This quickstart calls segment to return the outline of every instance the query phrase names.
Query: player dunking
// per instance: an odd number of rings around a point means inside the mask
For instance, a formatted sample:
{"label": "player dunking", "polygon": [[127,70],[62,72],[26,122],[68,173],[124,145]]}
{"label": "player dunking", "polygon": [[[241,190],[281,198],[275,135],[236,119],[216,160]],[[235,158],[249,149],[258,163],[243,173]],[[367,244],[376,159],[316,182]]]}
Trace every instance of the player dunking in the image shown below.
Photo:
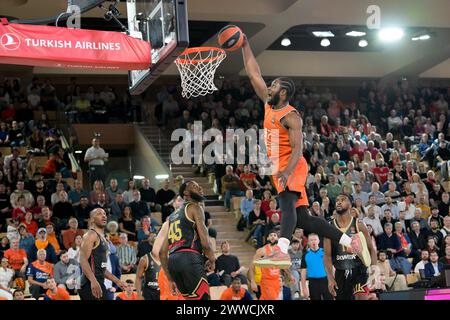
{"label": "player dunking", "polygon": [[171,285],[173,291],[175,291],[175,286],[186,300],[210,300],[209,288],[205,268],[205,256],[214,270],[215,256],[209,242],[207,229],[203,210],[198,203],[204,200],[202,188],[195,181],[190,181],[182,184],[179,191],[180,195],[184,198],[185,202],[181,207],[170,215],[168,219],[168,226],[167,230],[163,235],[164,239],[160,253],[160,259],[162,267]]}
{"label": "player dunking", "polygon": [[[330,292],[338,300],[351,300],[352,296],[359,300],[369,300],[373,298],[369,291],[367,284],[368,279],[367,268],[355,254],[349,254],[343,246],[336,243],[332,243],[329,239],[324,239],[324,252],[325,250],[324,262],[328,280],[328,284]],[[360,220],[353,217],[351,213],[351,202],[347,194],[341,194],[336,199],[336,209],[337,215],[332,223],[343,232],[350,236],[362,232],[367,242],[370,253],[372,272],[374,272],[377,264],[377,256],[370,239],[369,233],[364,223]],[[333,265],[336,270],[333,276]]]}
{"label": "player dunking", "polygon": [[81,300],[96,300],[94,299],[106,300],[106,289],[104,283],[105,278],[110,280],[124,290],[125,287],[123,283],[106,269],[107,261],[107,254],[109,254],[109,247],[104,235],[104,230],[107,223],[107,219],[105,211],[100,208],[98,208],[91,211],[90,216],[91,229],[84,235],[80,251],[80,264],[83,274],[81,278],[81,288],[78,292]]}
{"label": "player dunking", "polygon": [[[268,157],[276,167],[276,171],[272,177],[273,183],[279,194],[280,208],[283,214],[280,239],[278,241],[278,249],[265,258],[255,261],[255,264],[261,267],[271,267],[288,268],[291,264],[289,255],[287,253],[291,237],[295,228],[298,227],[330,239],[343,245],[362,258],[366,265],[370,264],[368,249],[363,237],[359,233],[351,237],[329,224],[324,220],[309,215],[307,208],[309,204],[306,193],[305,185],[308,172],[308,166],[303,154],[303,147],[302,120],[299,114],[293,106],[289,105],[289,101],[295,93],[295,86],[292,80],[288,78],[276,78],[268,89],[262,75],[259,67],[246,37],[242,48],[246,72],[258,97],[265,103],[265,114],[264,118],[265,140]],[[275,155],[271,151],[278,149]]]}

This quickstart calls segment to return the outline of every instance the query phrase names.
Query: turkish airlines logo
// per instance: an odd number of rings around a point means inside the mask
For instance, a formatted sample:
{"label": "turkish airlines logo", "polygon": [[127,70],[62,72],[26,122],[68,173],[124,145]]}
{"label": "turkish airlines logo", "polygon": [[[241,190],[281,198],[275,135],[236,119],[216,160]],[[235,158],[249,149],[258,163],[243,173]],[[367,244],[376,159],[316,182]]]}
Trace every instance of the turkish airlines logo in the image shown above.
{"label": "turkish airlines logo", "polygon": [[10,33],[7,33],[2,36],[0,40],[0,44],[7,50],[16,50],[19,48],[20,44],[21,43],[19,38],[15,35]]}

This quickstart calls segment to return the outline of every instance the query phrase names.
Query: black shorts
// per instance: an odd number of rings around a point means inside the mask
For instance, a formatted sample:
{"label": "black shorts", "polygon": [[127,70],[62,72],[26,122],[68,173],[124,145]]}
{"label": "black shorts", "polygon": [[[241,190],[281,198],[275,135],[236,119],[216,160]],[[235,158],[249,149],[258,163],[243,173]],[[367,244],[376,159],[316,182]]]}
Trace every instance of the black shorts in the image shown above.
{"label": "black shorts", "polygon": [[209,286],[205,269],[205,257],[198,253],[182,251],[183,252],[178,251],[169,256],[168,267],[169,273],[183,297],[188,300],[210,300]]}
{"label": "black shorts", "polygon": [[104,279],[103,281],[99,281],[102,291],[102,297],[99,299],[96,298],[92,295],[91,284],[89,281],[87,282],[83,285],[81,287],[78,291],[79,297],[80,295],[80,300],[107,300],[107,291],[104,284]]}
{"label": "black shorts", "polygon": [[336,291],[336,300],[352,300],[352,296],[363,294],[368,294],[369,292],[367,285],[368,276],[366,267],[362,266],[348,270],[335,270],[335,278],[338,288]]}
{"label": "black shorts", "polygon": [[158,289],[154,289],[146,287],[144,287],[142,291],[144,299],[145,300],[160,300],[160,290]]}

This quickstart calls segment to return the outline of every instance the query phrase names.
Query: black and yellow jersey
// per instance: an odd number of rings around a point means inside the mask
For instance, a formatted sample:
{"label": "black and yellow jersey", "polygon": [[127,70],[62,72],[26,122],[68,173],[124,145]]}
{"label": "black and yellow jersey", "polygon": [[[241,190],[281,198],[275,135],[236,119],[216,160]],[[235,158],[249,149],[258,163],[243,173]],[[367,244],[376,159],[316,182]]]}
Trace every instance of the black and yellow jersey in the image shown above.
{"label": "black and yellow jersey", "polygon": [[187,210],[190,205],[196,205],[191,202],[187,202],[176,211],[172,213],[169,217],[169,229],[168,233],[169,249],[169,255],[174,253],[178,251],[191,251],[196,252],[202,254],[202,248],[195,221],[191,220],[187,215]]}

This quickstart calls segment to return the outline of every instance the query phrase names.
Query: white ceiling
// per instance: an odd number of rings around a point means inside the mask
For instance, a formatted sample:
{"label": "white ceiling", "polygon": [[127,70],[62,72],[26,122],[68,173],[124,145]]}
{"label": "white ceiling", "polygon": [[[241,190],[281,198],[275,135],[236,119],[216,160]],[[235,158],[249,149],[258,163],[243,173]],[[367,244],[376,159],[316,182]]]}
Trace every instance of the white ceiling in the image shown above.
{"label": "white ceiling", "polygon": [[[403,42],[383,52],[374,53],[360,52],[342,52],[272,51],[266,50],[277,38],[292,26],[303,24],[338,24],[365,25],[368,15],[365,11],[370,4],[377,4],[381,10],[381,26],[395,25],[405,27],[450,28],[450,20],[448,16],[450,9],[450,0],[295,0],[188,0],[189,16],[191,20],[207,20],[230,21],[238,25],[243,22],[265,24],[264,28],[251,37],[250,41],[265,76],[284,75],[307,77],[393,77],[401,74],[412,77],[417,76],[429,78],[450,78],[450,32],[440,29],[439,36],[426,42]],[[0,14],[24,18],[32,18],[53,16],[65,9],[67,0],[0,0]],[[242,73],[243,64],[241,54],[237,52],[229,55],[220,70],[221,73],[233,74]],[[103,16],[103,10],[93,9],[88,16]],[[177,73],[175,68],[169,68],[168,75]],[[122,3],[122,13],[126,11]],[[210,39],[211,44],[216,40]]]}

